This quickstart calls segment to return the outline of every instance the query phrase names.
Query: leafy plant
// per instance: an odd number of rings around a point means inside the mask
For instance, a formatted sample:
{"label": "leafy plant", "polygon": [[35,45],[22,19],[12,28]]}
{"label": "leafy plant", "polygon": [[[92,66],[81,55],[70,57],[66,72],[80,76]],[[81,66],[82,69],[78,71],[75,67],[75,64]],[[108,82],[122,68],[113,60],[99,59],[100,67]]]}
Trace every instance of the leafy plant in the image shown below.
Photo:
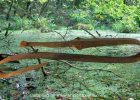
{"label": "leafy plant", "polygon": [[34,27],[37,28],[47,27],[48,22],[46,18],[42,17],[38,18],[33,19],[35,20],[34,23]]}
{"label": "leafy plant", "polygon": [[132,32],[136,32],[138,28],[138,24],[136,23],[135,19],[130,16],[129,16],[125,18],[122,18],[124,19],[117,21],[119,22],[114,23],[112,27],[115,31],[119,32],[128,33]]}
{"label": "leafy plant", "polygon": [[12,21],[13,25],[12,24],[11,29],[28,29],[32,28],[32,20],[30,20],[24,17],[22,18],[18,16],[14,16],[16,17],[12,17]]}
{"label": "leafy plant", "polygon": [[79,9],[77,10],[76,10],[70,14],[70,19],[76,22],[77,23],[87,23],[85,24],[90,23],[92,22],[92,21],[91,17],[90,19],[89,12],[88,11],[84,11]]}
{"label": "leafy plant", "polygon": [[48,26],[49,29],[54,29],[55,30],[59,28],[59,26],[55,24],[51,23],[49,23]]}
{"label": "leafy plant", "polygon": [[74,27],[73,25],[73,29],[78,29],[79,30],[84,29],[89,30],[93,30],[94,28],[91,24],[87,24],[80,23],[76,24]]}
{"label": "leafy plant", "polygon": [[39,0],[40,3],[43,4],[46,2],[48,2],[48,0]]}
{"label": "leafy plant", "polygon": [[[113,23],[113,29],[114,29],[121,32],[136,32],[137,28],[137,23],[138,25],[140,21],[138,20],[140,19],[139,16],[140,15],[139,10],[139,3],[136,4],[138,5],[127,5],[121,0],[103,0],[105,1],[101,0],[102,1],[98,0],[87,0],[89,1],[84,1],[83,4],[84,9],[89,10],[91,11],[92,9],[92,17],[93,15],[92,19],[95,21],[96,21],[101,25],[105,25],[110,27]],[[127,23],[127,19],[123,18],[125,17],[128,16],[133,18],[128,18],[129,21]],[[126,30],[129,29],[128,31]]]}

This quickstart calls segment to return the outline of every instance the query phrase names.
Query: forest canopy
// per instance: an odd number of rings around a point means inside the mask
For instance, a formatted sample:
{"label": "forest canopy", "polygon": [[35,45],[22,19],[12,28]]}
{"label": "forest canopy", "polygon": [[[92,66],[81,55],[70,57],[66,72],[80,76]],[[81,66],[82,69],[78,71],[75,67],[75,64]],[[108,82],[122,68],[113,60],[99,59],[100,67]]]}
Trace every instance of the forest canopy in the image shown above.
{"label": "forest canopy", "polygon": [[5,23],[0,26],[2,31],[3,30],[8,27],[7,22],[7,20],[10,24],[9,29],[13,30],[14,29],[18,30],[20,29],[24,29],[26,30],[32,28],[40,28],[42,31],[46,29],[44,28],[53,29],[60,29],[63,27],[69,27],[72,29],[80,29],[85,28],[89,30],[98,29],[111,29],[118,32],[122,32],[126,33],[137,32],[140,26],[140,0],[21,0],[1,0],[0,3],[0,22],[4,22]]}

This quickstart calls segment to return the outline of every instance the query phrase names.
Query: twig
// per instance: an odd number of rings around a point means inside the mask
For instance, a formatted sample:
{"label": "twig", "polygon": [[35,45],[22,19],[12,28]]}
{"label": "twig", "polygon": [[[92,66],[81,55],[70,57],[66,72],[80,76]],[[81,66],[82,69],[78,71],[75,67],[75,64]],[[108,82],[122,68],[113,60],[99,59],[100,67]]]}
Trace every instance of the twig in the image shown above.
{"label": "twig", "polygon": [[75,74],[74,76],[73,76],[76,81],[77,82],[81,84],[82,86],[86,88],[86,90],[87,90],[93,94],[93,92],[96,96],[101,97],[99,93],[96,92],[91,89],[83,82],[79,81],[79,77],[77,78]]}
{"label": "twig", "polygon": [[95,31],[100,38],[101,36],[101,35],[97,30]]}
{"label": "twig", "polygon": [[12,0],[12,2],[8,11],[7,16],[6,14],[6,19],[8,22],[10,15],[10,13],[14,3],[14,0]]}
{"label": "twig", "polygon": [[[45,78],[47,76],[43,67],[41,67],[41,70]],[[38,51],[38,49],[33,49],[35,48],[31,46],[31,48],[33,51],[33,52],[37,53]],[[41,59],[37,58],[38,63],[41,64]]]}
{"label": "twig", "polygon": [[111,73],[118,77],[122,77],[118,75],[112,71],[103,69],[89,69],[79,68],[73,65],[66,61],[62,60],[59,61],[63,62],[71,67],[79,70],[90,71],[94,71],[98,70],[99,71],[103,71]]}
{"label": "twig", "polygon": [[83,30],[93,37],[94,38],[98,38],[94,36],[94,35],[84,28],[81,29]]}
{"label": "twig", "polygon": [[[87,30],[83,28],[82,29],[94,38],[96,39],[98,37],[96,37],[91,33]],[[101,50],[95,47],[100,53],[101,51]]]}
{"label": "twig", "polygon": [[39,13],[38,18],[39,18],[44,11],[45,9],[45,7],[47,7],[49,2],[51,1],[49,0],[46,2],[44,3],[46,4],[43,4]]}
{"label": "twig", "polygon": [[11,25],[9,22],[7,29],[6,27],[5,37],[7,37],[9,32],[9,29]]}

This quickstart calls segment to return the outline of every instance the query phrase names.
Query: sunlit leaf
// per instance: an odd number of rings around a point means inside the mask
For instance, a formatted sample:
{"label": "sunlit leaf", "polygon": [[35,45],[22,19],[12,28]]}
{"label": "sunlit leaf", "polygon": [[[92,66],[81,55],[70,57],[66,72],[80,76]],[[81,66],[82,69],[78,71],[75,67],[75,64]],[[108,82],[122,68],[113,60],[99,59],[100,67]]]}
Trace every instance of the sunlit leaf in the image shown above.
{"label": "sunlit leaf", "polygon": [[46,2],[48,2],[48,0],[39,0],[40,3],[43,4]]}

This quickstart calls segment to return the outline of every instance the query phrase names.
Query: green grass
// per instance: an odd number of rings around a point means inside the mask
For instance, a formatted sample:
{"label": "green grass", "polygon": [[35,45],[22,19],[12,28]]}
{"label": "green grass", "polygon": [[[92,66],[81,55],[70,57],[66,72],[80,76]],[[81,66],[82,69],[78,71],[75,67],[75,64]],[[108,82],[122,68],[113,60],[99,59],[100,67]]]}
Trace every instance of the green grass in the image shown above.
{"label": "green grass", "polygon": [[[37,87],[36,90],[29,92],[29,95],[25,95],[25,97],[31,99],[35,96],[47,98],[49,99],[47,100],[54,100],[54,95],[59,95],[57,94],[66,95],[73,94],[73,95],[77,94],[82,95],[88,95],[97,96],[93,93],[96,92],[102,97],[105,97],[111,100],[113,99],[113,94],[116,100],[118,96],[114,95],[117,94],[124,99],[128,99],[128,98],[132,97],[137,99],[140,98],[140,91],[137,89],[140,83],[140,70],[139,65],[140,67],[140,62],[133,63],[129,64],[114,64],[100,63],[78,62],[71,61],[68,63],[75,65],[76,68],[71,67],[68,65],[62,62],[56,61],[54,60],[42,59],[43,62],[49,62],[49,65],[45,67],[45,70],[50,71],[51,74],[45,79],[44,79],[42,74],[40,70],[28,72],[28,73],[13,77],[9,79],[6,79],[14,84],[10,85],[9,85],[5,83],[0,83],[0,96],[4,96],[4,99],[12,98],[12,94],[15,93],[20,93],[16,96],[20,98],[21,98],[21,94],[19,94],[23,92],[24,85],[20,90],[16,89],[15,85],[18,80],[21,85],[30,84],[31,84]],[[26,31],[22,33],[20,32],[22,31],[16,31],[9,36],[8,38],[11,42],[9,46],[4,42],[0,40],[0,45],[1,47],[0,52],[3,53],[10,52],[10,51],[22,53],[30,51],[31,53],[31,48],[20,48],[19,45],[20,41],[24,40],[31,41],[61,41],[63,40],[60,36],[55,33],[40,33],[36,30],[31,30],[33,31]],[[120,56],[131,55],[136,53],[139,48],[138,46],[119,46],[115,47],[104,47],[96,49],[97,48],[92,48],[84,49],[79,51],[74,49],[74,53],[71,49],[67,48],[58,48],[56,49],[52,48],[48,48],[42,47],[40,48],[36,47],[40,50],[38,51],[47,52],[72,53],[81,54],[101,55]],[[0,68],[7,67],[11,67],[16,69],[22,67],[29,65],[33,65],[31,64],[38,62],[35,60],[20,60],[21,64],[15,65],[17,64],[8,64],[0,65]],[[77,37],[77,35],[67,35],[66,38],[68,40]],[[27,77],[33,77],[34,81],[28,82],[24,79]],[[74,100],[80,100],[80,96],[77,96],[72,98],[74,98]],[[46,96],[47,93],[48,95],[49,89],[52,89],[50,96]],[[89,69],[92,71],[86,71],[81,69]],[[105,70],[108,70],[112,72],[108,72]],[[7,96],[10,95],[10,97]],[[2,38],[2,33],[1,36]]]}

